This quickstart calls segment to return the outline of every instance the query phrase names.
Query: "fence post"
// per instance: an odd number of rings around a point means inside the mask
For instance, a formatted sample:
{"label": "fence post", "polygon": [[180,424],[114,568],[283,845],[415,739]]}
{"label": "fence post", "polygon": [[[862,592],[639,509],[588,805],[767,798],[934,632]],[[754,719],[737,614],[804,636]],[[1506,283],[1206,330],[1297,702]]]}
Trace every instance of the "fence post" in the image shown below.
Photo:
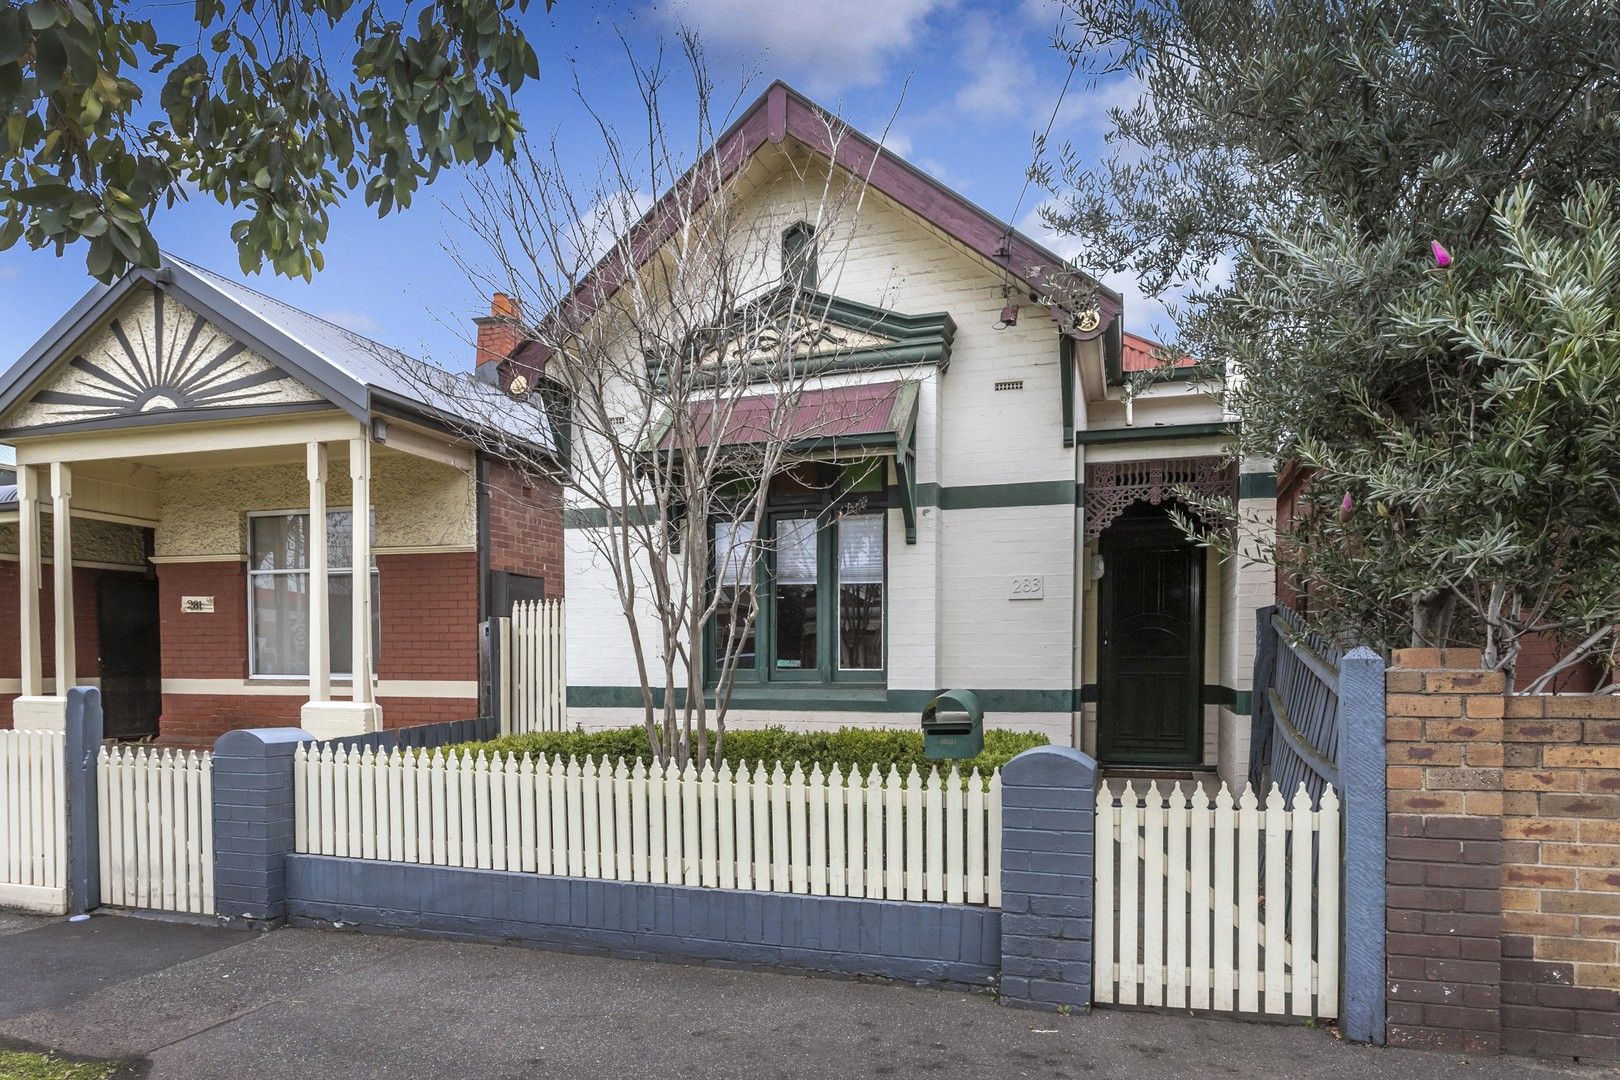
{"label": "fence post", "polygon": [[1271,722],[1268,691],[1274,685],[1278,643],[1278,633],[1273,621],[1279,607],[1274,605],[1256,609],[1256,649],[1251,690],[1251,733],[1249,745],[1248,780],[1258,790],[1263,790],[1264,768],[1271,730]]}
{"label": "fence post", "polygon": [[65,778],[67,825],[66,891],[68,914],[82,914],[100,906],[101,896],[99,845],[99,814],[97,784],[97,756],[103,737],[103,717],[99,689],[92,687],[74,687],[67,691],[63,755]]}
{"label": "fence post", "polygon": [[1095,760],[1069,747],[1045,746],[1023,752],[1002,768],[1002,958],[999,1001],[1012,1006],[1066,1011],[1088,1011],[1092,1000],[1096,771]]}
{"label": "fence post", "polygon": [[[500,674],[503,661],[498,619],[490,617],[479,624],[480,670],[480,692],[479,715],[485,717],[499,717],[501,713],[501,700],[505,694]],[[508,733],[502,729],[501,734]]]}
{"label": "fence post", "polygon": [[1343,948],[1344,956],[1341,1028],[1347,1040],[1384,1045],[1386,1034],[1386,782],[1385,666],[1379,655],[1363,645],[1342,657],[1338,685],[1340,740],[1340,775],[1344,799],[1344,863]]}
{"label": "fence post", "polygon": [[243,918],[251,922],[280,923],[286,916],[286,858],[293,851],[295,816],[293,756],[300,743],[315,741],[311,734],[298,728],[238,729],[222,735],[214,744],[212,768],[216,910],[223,919]]}

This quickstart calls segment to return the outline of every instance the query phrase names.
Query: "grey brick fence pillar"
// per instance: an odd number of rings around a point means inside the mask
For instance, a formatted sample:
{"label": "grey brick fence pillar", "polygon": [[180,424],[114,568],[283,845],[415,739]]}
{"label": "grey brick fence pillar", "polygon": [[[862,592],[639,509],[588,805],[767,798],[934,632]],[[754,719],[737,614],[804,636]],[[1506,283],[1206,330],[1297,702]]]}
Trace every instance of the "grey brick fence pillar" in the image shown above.
{"label": "grey brick fence pillar", "polygon": [[221,736],[214,745],[212,767],[214,823],[216,909],[221,918],[277,923],[286,917],[286,860],[294,846],[294,797],[293,756],[300,743],[315,741],[309,733],[297,728],[238,729]]}
{"label": "grey brick fence pillar", "polygon": [[1364,646],[1347,653],[1341,661],[1337,692],[1339,705],[1340,771],[1343,800],[1343,989],[1340,1021],[1347,1040],[1384,1045],[1386,1036],[1386,854],[1387,806],[1385,664],[1378,655]]}
{"label": "grey brick fence pillar", "polygon": [[1000,987],[1001,1003],[1020,1007],[1088,1011],[1092,1000],[1096,762],[1080,751],[1064,747],[1040,747],[1018,755],[1002,769],[1002,961]]}
{"label": "grey brick fence pillar", "polygon": [[81,914],[100,906],[97,768],[97,757],[103,736],[103,716],[99,689],[92,687],[74,687],[67,692],[64,738],[64,763],[67,799],[67,899],[69,914]]}

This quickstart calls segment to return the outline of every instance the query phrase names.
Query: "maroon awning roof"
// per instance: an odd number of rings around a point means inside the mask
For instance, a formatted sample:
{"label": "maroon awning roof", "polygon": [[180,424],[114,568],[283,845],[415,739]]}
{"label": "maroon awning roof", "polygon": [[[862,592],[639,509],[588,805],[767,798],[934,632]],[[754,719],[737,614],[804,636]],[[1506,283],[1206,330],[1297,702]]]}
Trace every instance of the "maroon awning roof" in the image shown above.
{"label": "maroon awning roof", "polygon": [[[895,442],[909,436],[916,405],[916,383],[904,379],[877,383],[831,387],[801,391],[790,407],[776,394],[749,395],[736,400],[727,408],[715,402],[693,403],[694,431],[708,431],[701,444],[743,445],[783,438],[800,445],[825,440],[831,443]],[[674,449],[674,424],[667,425],[657,445],[662,450]]]}

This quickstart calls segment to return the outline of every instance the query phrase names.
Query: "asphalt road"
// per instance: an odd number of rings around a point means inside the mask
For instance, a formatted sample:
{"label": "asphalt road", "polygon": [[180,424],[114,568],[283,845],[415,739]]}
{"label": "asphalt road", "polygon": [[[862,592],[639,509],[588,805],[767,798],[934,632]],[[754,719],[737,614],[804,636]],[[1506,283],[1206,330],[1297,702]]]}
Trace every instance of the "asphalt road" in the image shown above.
{"label": "asphalt road", "polygon": [[1349,1046],[1315,1029],[1120,1011],[1069,1017],[999,1008],[992,998],[904,986],[615,959],[508,947],[295,929],[256,934],[174,922],[108,916],[77,923],[0,914],[0,1044],[129,1061],[130,1075],[185,1078],[446,1077],[1079,1077],[1404,1078],[1527,1078],[1611,1075],[1595,1069],[1511,1059],[1480,1059]]}

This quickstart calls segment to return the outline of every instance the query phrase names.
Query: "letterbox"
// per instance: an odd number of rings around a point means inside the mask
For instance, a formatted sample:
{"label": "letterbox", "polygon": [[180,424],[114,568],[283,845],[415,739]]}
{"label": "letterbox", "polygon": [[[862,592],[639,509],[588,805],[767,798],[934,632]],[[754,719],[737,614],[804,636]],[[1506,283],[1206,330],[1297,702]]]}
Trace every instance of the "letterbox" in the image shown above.
{"label": "letterbox", "polygon": [[925,757],[935,760],[972,758],[980,754],[984,748],[982,709],[976,695],[966,690],[948,690],[936,696],[925,705],[920,719],[925,739]]}

